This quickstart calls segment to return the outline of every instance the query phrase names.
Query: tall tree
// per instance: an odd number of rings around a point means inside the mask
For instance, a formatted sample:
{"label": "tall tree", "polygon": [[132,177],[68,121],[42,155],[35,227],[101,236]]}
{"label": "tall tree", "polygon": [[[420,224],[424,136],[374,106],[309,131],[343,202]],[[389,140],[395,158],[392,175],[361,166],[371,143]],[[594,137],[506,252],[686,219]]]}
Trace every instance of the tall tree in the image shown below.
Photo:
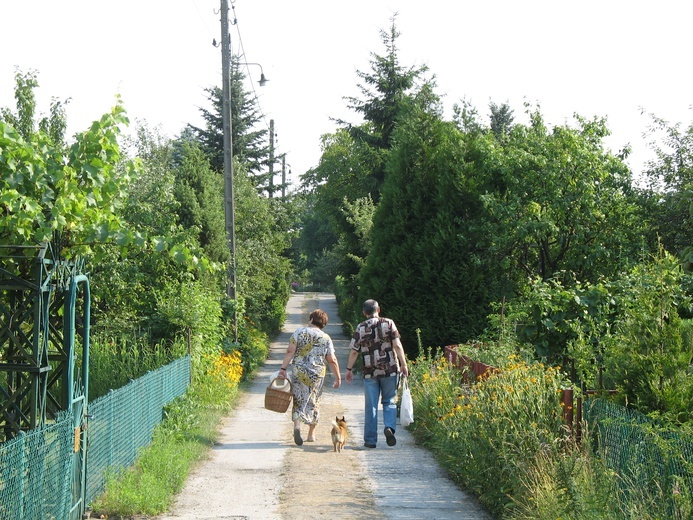
{"label": "tall tree", "polygon": [[[393,16],[389,30],[380,30],[381,40],[385,48],[385,55],[371,53],[370,72],[356,71],[361,81],[359,85],[362,97],[346,97],[348,106],[363,117],[367,125],[353,125],[340,121],[349,131],[355,140],[360,141],[373,149],[372,154],[379,158],[368,175],[372,177],[375,185],[371,195],[377,203],[379,196],[379,190],[385,178],[385,152],[390,149],[392,138],[403,104],[407,98],[422,92],[432,93],[432,88],[417,87],[417,81],[423,80],[423,76],[428,69],[426,66],[416,67],[405,67],[400,64],[397,43],[400,33],[396,27],[396,16]],[[438,110],[439,99],[435,96],[421,96],[421,100],[429,105],[431,109]]]}
{"label": "tall tree", "polygon": [[605,122],[599,119],[587,120],[577,116],[577,128],[559,125],[550,130],[537,110],[530,114],[531,125],[514,125],[507,141],[496,147],[483,163],[491,189],[482,198],[487,210],[493,238],[492,250],[502,257],[512,258],[515,267],[529,279],[536,277],[546,280],[563,271],[575,272],[578,280],[590,281],[601,275],[611,276],[639,256],[642,246],[642,229],[633,191],[630,171],[622,161],[605,150],[602,139],[609,134]]}
{"label": "tall tree", "polygon": [[509,105],[506,103],[499,105],[493,102],[489,102],[490,116],[490,129],[496,137],[509,134],[514,120],[513,112]]}
{"label": "tall tree", "polygon": [[361,289],[360,300],[370,297],[377,298],[389,316],[395,319],[403,335],[405,347],[412,356],[416,354],[416,330],[420,330],[425,346],[458,343],[477,336],[483,329],[490,302],[497,300],[502,293],[503,271],[484,250],[487,229],[483,225],[479,186],[468,151],[473,144],[452,124],[435,115],[417,109],[399,125],[395,134],[397,144],[390,154],[387,176],[373,222],[372,239],[373,245],[359,280]]}
{"label": "tall tree", "polygon": [[180,151],[178,160],[173,169],[175,178],[174,195],[178,204],[178,222],[185,228],[196,234],[196,239],[211,261],[222,263],[229,261],[230,256],[226,234],[223,198],[223,177],[211,169],[208,158],[204,155],[197,142],[190,140],[179,140],[176,145]]}
{"label": "tall tree", "polygon": [[693,124],[683,128],[681,124],[673,124],[652,115],[653,124],[650,131],[652,137],[662,135],[661,139],[652,143],[656,158],[649,162],[644,172],[648,183],[647,204],[654,235],[660,237],[667,252],[680,256],[687,271],[693,271]]}
{"label": "tall tree", "polygon": [[[230,101],[232,120],[232,148],[233,156],[247,165],[248,174],[256,178],[256,186],[264,186],[268,181],[263,171],[266,167],[269,155],[269,146],[266,141],[268,130],[258,127],[261,122],[261,113],[256,100],[245,88],[244,84],[246,77],[239,63],[239,58],[234,56],[231,66],[231,97]],[[223,171],[223,95],[221,87],[205,88],[213,108],[199,108],[206,123],[205,128],[200,128],[190,125],[191,129],[210,159],[211,166],[217,171]]]}
{"label": "tall tree", "polygon": [[319,165],[302,178],[304,188],[315,195],[316,201],[312,206],[316,212],[323,214],[332,227],[333,257],[341,259],[339,271],[352,300],[357,298],[357,275],[364,264],[367,253],[367,243],[355,224],[365,213],[356,218],[352,211],[367,203],[377,205],[380,198],[380,191],[386,176],[385,166],[393,134],[406,106],[414,105],[431,112],[440,111],[440,101],[433,91],[434,83],[423,78],[426,67],[404,67],[400,64],[397,45],[398,31],[393,17],[389,30],[380,32],[385,51],[383,55],[372,53],[370,72],[357,72],[362,98],[346,97],[348,106],[363,117],[363,123],[356,125],[339,120],[341,128],[333,134],[323,137],[323,151]]}

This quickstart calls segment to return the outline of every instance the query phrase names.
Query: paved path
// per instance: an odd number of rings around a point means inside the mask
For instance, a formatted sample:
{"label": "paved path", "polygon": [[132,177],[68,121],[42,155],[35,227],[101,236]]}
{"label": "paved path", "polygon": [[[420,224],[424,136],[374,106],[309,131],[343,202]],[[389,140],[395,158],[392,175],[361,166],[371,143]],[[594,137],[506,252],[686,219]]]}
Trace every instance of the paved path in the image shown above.
{"label": "paved path", "polygon": [[[478,504],[473,497],[464,493],[448,480],[429,452],[415,445],[412,435],[402,427],[397,430],[397,446],[390,448],[380,441],[377,450],[362,450],[363,382],[357,377],[352,385],[345,384],[339,389],[333,389],[331,375],[326,382],[322,405],[334,409],[336,405],[348,417],[350,436],[346,447],[355,458],[359,482],[376,510],[369,513],[335,503],[339,489],[324,494],[324,501],[313,515],[286,507],[286,485],[292,478],[290,461],[302,456],[336,457],[328,440],[329,426],[319,425],[317,434],[322,446],[304,444],[302,448],[294,447],[289,413],[280,414],[264,409],[264,391],[270,375],[279,368],[291,333],[298,327],[307,323],[309,312],[316,308],[325,310],[330,318],[326,331],[333,338],[343,374],[348,353],[348,339],[343,335],[334,296],[326,293],[294,293],[289,300],[284,330],[272,344],[267,362],[258,372],[251,387],[241,398],[236,408],[222,423],[218,444],[213,448],[209,459],[192,473],[169,514],[159,518],[163,520],[219,520],[223,519],[282,520],[297,518],[374,518],[452,520],[487,520],[491,518]],[[358,478],[342,469],[338,482]]]}

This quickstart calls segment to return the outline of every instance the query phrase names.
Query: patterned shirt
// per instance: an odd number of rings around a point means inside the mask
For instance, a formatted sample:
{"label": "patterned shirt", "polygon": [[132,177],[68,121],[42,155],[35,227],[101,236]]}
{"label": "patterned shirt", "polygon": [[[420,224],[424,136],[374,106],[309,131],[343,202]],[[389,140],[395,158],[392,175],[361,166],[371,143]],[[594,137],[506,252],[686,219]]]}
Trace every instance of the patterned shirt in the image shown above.
{"label": "patterned shirt", "polygon": [[362,354],[364,378],[395,376],[399,373],[399,362],[393,348],[393,341],[400,336],[395,323],[388,318],[372,317],[358,324],[350,343],[350,348]]}
{"label": "patterned shirt", "polygon": [[329,335],[318,328],[312,327],[301,327],[294,332],[289,340],[290,344],[294,344],[297,347],[292,361],[296,367],[301,369],[311,377],[324,377],[326,373],[326,355],[336,355],[333,343]]}

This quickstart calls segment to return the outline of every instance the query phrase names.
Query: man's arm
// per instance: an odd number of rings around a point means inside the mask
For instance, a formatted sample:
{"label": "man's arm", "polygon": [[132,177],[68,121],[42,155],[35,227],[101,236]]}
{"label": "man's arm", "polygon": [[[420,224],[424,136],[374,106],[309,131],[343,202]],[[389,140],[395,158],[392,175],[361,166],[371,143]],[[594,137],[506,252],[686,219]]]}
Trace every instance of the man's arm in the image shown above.
{"label": "man's arm", "polygon": [[353,370],[352,370],[357,358],[358,358],[359,352],[355,350],[351,349],[350,352],[349,357],[346,364],[347,372],[346,370],[345,380],[350,384],[353,380]]}
{"label": "man's arm", "polygon": [[399,361],[400,365],[400,369],[401,373],[405,376],[409,375],[408,367],[405,353],[399,336],[392,341],[393,349]]}

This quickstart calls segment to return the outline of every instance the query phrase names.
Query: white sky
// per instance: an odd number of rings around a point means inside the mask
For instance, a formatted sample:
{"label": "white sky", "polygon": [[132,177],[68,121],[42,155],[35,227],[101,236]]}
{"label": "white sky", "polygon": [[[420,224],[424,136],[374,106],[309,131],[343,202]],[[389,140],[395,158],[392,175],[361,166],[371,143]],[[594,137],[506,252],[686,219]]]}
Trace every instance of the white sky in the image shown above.
{"label": "white sky", "polygon": [[[358,122],[356,115],[346,109],[343,96],[358,95],[356,70],[369,72],[370,53],[385,54],[379,31],[388,28],[396,11],[401,65],[427,65],[435,76],[449,116],[453,104],[466,97],[485,115],[489,101],[510,103],[518,122],[525,122],[523,102],[538,103],[549,125],[572,121],[572,114],[606,117],[613,134],[606,143],[615,152],[629,142],[635,150],[629,162],[636,174],[649,156],[642,134],[649,121],[640,108],[673,122],[690,123],[693,92],[690,68],[692,4],[690,0],[646,2],[619,0],[471,0],[292,0],[235,0],[232,5],[238,23],[231,27],[233,53],[244,52],[243,61],[260,63],[270,83],[261,88],[254,84],[266,125],[275,120],[277,154],[286,152],[293,179],[319,162],[321,135],[336,130],[330,116]],[[173,137],[188,123],[201,125],[198,106],[207,106],[203,88],[221,84],[221,53],[211,42],[220,39],[219,0],[52,0],[0,1],[0,106],[13,108],[14,68],[38,70],[38,112],[46,113],[51,97],[71,98],[67,113],[70,133],[81,131],[113,106],[118,92],[132,121],[139,119]],[[259,79],[260,67],[250,66],[247,73],[255,82]]]}

